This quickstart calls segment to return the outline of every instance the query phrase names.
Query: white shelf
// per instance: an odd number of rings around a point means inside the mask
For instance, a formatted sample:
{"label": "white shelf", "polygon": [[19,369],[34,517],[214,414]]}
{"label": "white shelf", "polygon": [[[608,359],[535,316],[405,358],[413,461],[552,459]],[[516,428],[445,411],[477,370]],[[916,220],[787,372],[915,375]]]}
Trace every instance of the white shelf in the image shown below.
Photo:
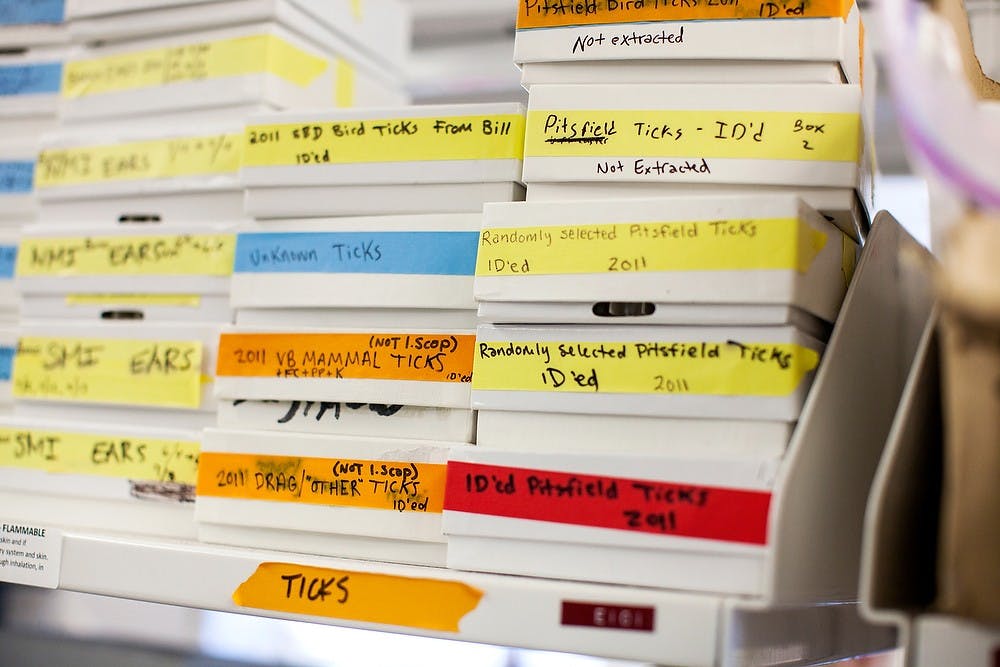
{"label": "white shelf", "polygon": [[995,667],[1000,659],[1000,629],[990,628],[950,616],[926,614],[915,618],[911,627],[911,640],[909,646],[911,667],[936,667],[944,665],[960,665],[964,667]]}
{"label": "white shelf", "polygon": [[867,618],[880,623],[893,623],[899,628],[901,645],[905,646],[908,667],[939,667],[947,665],[966,667],[997,667],[1000,663],[1000,628],[986,626],[961,618],[943,614],[935,610],[939,592],[937,588],[939,511],[941,498],[943,448],[940,362],[936,332],[938,319],[935,314],[925,330],[872,492],[866,519],[861,593]]}
{"label": "white shelf", "polygon": [[[289,554],[156,539],[68,531],[64,534],[60,589],[226,612],[255,613],[270,617],[534,649],[581,653],[613,658],[698,667],[759,664],[806,665],[882,650],[893,645],[894,632],[862,622],[855,604],[800,606],[764,610],[751,600],[687,594],[659,590],[565,582]],[[484,594],[477,607],[463,618],[458,634],[244,609],[233,604],[232,593],[264,562],[283,562],[341,570],[458,581],[481,590]],[[565,601],[652,609],[655,620],[651,631],[561,626],[561,608]]]}

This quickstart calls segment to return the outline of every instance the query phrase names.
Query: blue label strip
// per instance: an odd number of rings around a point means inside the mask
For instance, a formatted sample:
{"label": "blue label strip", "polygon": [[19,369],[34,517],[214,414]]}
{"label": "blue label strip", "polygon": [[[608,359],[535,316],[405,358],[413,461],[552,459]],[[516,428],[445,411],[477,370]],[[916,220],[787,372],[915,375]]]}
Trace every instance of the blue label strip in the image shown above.
{"label": "blue label strip", "polygon": [[3,346],[4,347],[0,347],[0,381],[10,381],[12,376],[12,371],[13,361],[15,354],[15,348]]}
{"label": "blue label strip", "polygon": [[0,162],[0,194],[24,194],[32,192],[35,164],[31,161],[11,161],[9,162]]}
{"label": "blue label strip", "polygon": [[42,63],[38,64],[4,66],[0,67],[0,95],[7,96],[12,96],[34,94],[50,94],[59,93],[61,89],[62,73],[62,63]]}
{"label": "blue label strip", "polygon": [[280,233],[247,233],[238,235],[234,270],[238,273],[339,273],[474,276],[479,232],[406,232]]}
{"label": "blue label strip", "polygon": [[58,24],[64,21],[65,13],[64,0],[0,0],[0,25]]}
{"label": "blue label strip", "polygon": [[14,277],[18,250],[18,246],[0,245],[0,280],[12,280]]}

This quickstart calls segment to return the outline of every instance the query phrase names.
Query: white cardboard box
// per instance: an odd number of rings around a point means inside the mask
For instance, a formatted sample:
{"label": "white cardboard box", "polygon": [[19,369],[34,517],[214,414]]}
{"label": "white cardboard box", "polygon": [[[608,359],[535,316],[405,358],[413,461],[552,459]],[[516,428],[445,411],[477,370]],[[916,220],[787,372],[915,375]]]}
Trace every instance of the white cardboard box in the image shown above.
{"label": "white cardboard box", "polygon": [[529,411],[479,410],[477,414],[477,445],[486,449],[534,453],[616,454],[695,459],[737,460],[757,458],[781,459],[793,432],[795,423],[776,421],[703,419],[595,414],[554,413]]}
{"label": "white cardboard box", "polygon": [[60,411],[80,407],[86,413],[98,408],[137,410],[134,418],[139,422],[139,411],[162,415],[161,420],[184,419],[198,413],[214,413],[216,403],[212,389],[218,347],[219,325],[197,323],[159,323],[96,321],[22,320],[18,332],[19,338],[13,376],[16,404],[35,404],[41,407],[53,406]]}
{"label": "white cardboard box", "polygon": [[65,224],[59,225],[30,225],[23,229],[17,275],[18,290],[25,295],[59,295],[96,294],[147,295],[228,295],[236,237],[234,226],[225,224],[177,225],[164,229],[154,224],[119,225],[115,228]]}
{"label": "white cardboard box", "polygon": [[[830,323],[835,320],[854,268],[857,246],[807,205],[792,197],[750,196],[746,197],[680,197],[643,200],[571,201],[494,204],[485,206],[475,285],[476,297],[480,302],[513,302],[539,312],[553,304],[578,304],[583,321],[610,323],[637,321],[628,317],[598,317],[594,309],[599,302],[647,302],[656,310],[682,309],[694,305],[749,305],[799,308]],[[561,313],[552,313],[552,322],[566,322]]]}
{"label": "white cardboard box", "polygon": [[481,213],[484,203],[502,201],[522,201],[525,197],[525,187],[519,183],[509,181],[473,183],[409,183],[373,185],[337,185],[302,187],[291,185],[272,187],[247,187],[245,198],[245,213],[256,219],[279,219],[293,217],[363,216],[381,216],[411,214]]}
{"label": "white cardboard box", "polygon": [[595,200],[633,198],[649,198],[683,196],[713,196],[722,197],[762,195],[766,194],[777,197],[797,196],[856,241],[863,238],[869,228],[869,215],[855,188],[748,185],[722,184],[624,182],[605,183],[582,182],[533,183],[526,188],[526,201]]}
{"label": "white cardboard box", "polygon": [[778,467],[778,460],[699,460],[623,455],[552,454],[492,451],[477,447],[452,451],[443,529],[449,538],[448,564],[449,568],[741,595],[761,594],[764,590],[771,494]]}
{"label": "white cardboard box", "polygon": [[13,48],[46,44],[63,43],[69,40],[69,33],[65,18],[65,0],[46,0],[30,2],[22,2],[18,0],[10,0],[4,3],[0,17],[0,42],[9,48]]}
{"label": "white cardboard box", "polygon": [[314,112],[291,112],[250,117],[242,183],[247,187],[247,212],[254,217],[279,217],[473,211],[491,196],[501,201],[519,197],[523,143],[523,107],[514,103],[439,105]]}
{"label": "white cardboard box", "polygon": [[235,24],[271,20],[294,25],[319,43],[326,43],[328,35],[338,40],[347,40],[370,59],[378,60],[392,71],[399,68],[407,56],[410,37],[410,18],[406,6],[396,0],[380,0],[374,3],[358,3],[350,0],[108,0],[68,0],[67,13],[72,19],[71,32],[78,40],[87,42],[129,39],[156,34],[176,33]]}
{"label": "white cardboard box", "polygon": [[174,121],[161,122],[154,128],[145,123],[119,122],[116,126],[68,128],[42,138],[35,183],[40,205],[39,217],[46,222],[98,223],[116,227],[118,222],[216,222],[241,220],[243,216],[239,170],[243,148],[242,125],[238,116],[223,122],[204,122],[196,124]]}
{"label": "white cardboard box", "polygon": [[357,63],[354,52],[339,52],[304,38],[299,33],[274,22],[267,22],[90,47],[83,55],[66,63],[61,110],[63,119],[77,121],[216,107],[264,104],[276,109],[307,106],[397,104],[404,100],[397,83]]}
{"label": "white cardboard box", "polygon": [[236,323],[238,327],[272,329],[334,330],[355,330],[361,328],[372,330],[408,328],[437,330],[474,329],[477,325],[476,311],[467,309],[455,310],[436,309],[360,308],[317,309],[305,308],[278,308],[256,309],[241,308],[236,311]]}
{"label": "white cardboard box", "polygon": [[666,327],[569,325],[503,326],[480,325],[478,331],[473,379],[472,405],[473,409],[695,418],[748,419],[771,421],[796,421],[819,363],[824,345],[793,327]]}
{"label": "white cardboard box", "polygon": [[843,72],[839,64],[818,62],[764,61],[655,60],[602,60],[596,61],[533,62],[521,64],[521,85],[528,90],[539,84],[695,84],[699,83],[792,84],[841,84],[845,82]]}
{"label": "white cardboard box", "polygon": [[31,401],[15,398],[12,413],[17,417],[52,422],[64,420],[90,424],[116,423],[153,428],[171,428],[180,418],[184,429],[196,431],[215,425],[217,420],[215,411],[173,410],[151,407],[88,403],[79,402],[75,403],[51,401]]}
{"label": "white cardboard box", "polygon": [[19,239],[14,229],[8,230],[0,228],[0,314],[5,312],[12,313],[16,322],[16,313],[21,304],[14,282],[15,269],[17,261]]}
{"label": "white cardboard box", "polygon": [[287,401],[225,400],[218,404],[218,427],[225,429],[303,433],[326,435],[355,436],[474,443],[476,439],[476,413],[470,410],[367,403],[316,401]]}
{"label": "white cardboard box", "polygon": [[17,312],[11,311],[9,321],[0,326],[0,411],[9,412],[13,402],[11,390],[11,383],[14,359],[17,343],[17,332],[16,328]]}
{"label": "white cardboard box", "polygon": [[[714,67],[718,72],[727,71],[730,82],[744,82],[740,64],[832,67],[848,83],[860,83],[863,34],[859,9],[854,2],[845,3],[825,15],[808,18],[790,17],[785,12],[793,3],[771,3],[775,16],[759,18],[735,16],[738,5],[715,5],[718,17],[704,15],[714,10],[706,6],[689,9],[675,5],[654,9],[647,6],[624,10],[599,18],[589,17],[582,19],[567,13],[546,15],[521,12],[516,33],[514,60],[527,68],[539,63],[578,64],[590,65],[607,62],[626,68],[637,63],[676,64]],[[551,83],[569,82],[552,78]],[[621,83],[635,83],[626,77]],[[522,10],[530,3],[519,3]]]}
{"label": "white cardboard box", "polygon": [[860,87],[855,85],[671,84],[649,85],[533,85],[529,101],[525,140],[524,182],[528,183],[580,181],[595,182],[713,183],[856,188],[864,144]]}
{"label": "white cardboard box", "polygon": [[22,317],[29,319],[47,319],[96,321],[109,320],[141,320],[147,322],[184,323],[232,323],[234,316],[227,295],[171,294],[101,294],[38,294],[26,295],[20,300]]}
{"label": "white cardboard box", "polygon": [[[15,50],[0,55],[0,137],[6,140],[19,141],[29,140],[34,136],[55,126],[62,82],[63,62],[73,52],[67,48],[53,47],[37,47],[21,51]],[[6,48],[11,46],[8,42],[0,40]],[[4,29],[0,26],[0,37]]]}
{"label": "white cardboard box", "polygon": [[13,140],[0,142],[0,226],[16,228],[34,219],[37,212],[37,202],[34,185],[36,160],[38,149],[35,140]]}
{"label": "white cardboard box", "polygon": [[217,398],[296,401],[341,401],[468,409],[475,334],[473,330],[443,330],[417,329],[344,327],[332,330],[313,323],[309,326],[238,326],[225,331],[221,336],[215,386]]}
{"label": "white cardboard box", "polygon": [[93,528],[118,532],[193,538],[195,534],[194,515],[194,486],[196,481],[200,432],[194,429],[140,426],[125,420],[87,423],[58,417],[18,417],[0,418],[0,500],[5,506],[26,508],[32,519],[69,528]]}
{"label": "white cardboard box", "polygon": [[241,226],[237,241],[232,286],[232,303],[235,308],[385,308],[412,309],[472,309],[477,306],[471,290],[482,214],[448,214],[278,221]]}
{"label": "white cardboard box", "polygon": [[592,304],[574,303],[527,303],[486,301],[479,304],[478,322],[500,325],[526,325],[579,324],[614,326],[766,326],[786,325],[791,326],[820,341],[828,339],[832,329],[832,325],[795,307],[775,305],[711,305],[683,304],[660,307],[648,302],[596,302]]}
{"label": "white cardboard box", "polygon": [[310,112],[293,111],[252,117],[247,120],[248,142],[242,182],[249,188],[288,185],[361,185],[382,184],[512,182],[520,180],[523,106],[511,103],[438,105],[314,111]]}
{"label": "white cardboard box", "polygon": [[196,512],[201,538],[215,541],[211,531],[216,527],[229,530],[239,544],[246,544],[259,528],[263,542],[254,543],[290,551],[435,565],[443,564],[445,546],[441,523],[446,464],[452,443],[409,440],[211,429],[205,433]]}
{"label": "white cardboard box", "polygon": [[233,315],[228,296],[235,237],[232,227],[223,224],[171,225],[163,229],[154,224],[120,225],[116,228],[64,225],[31,225],[24,231],[18,268],[17,288],[23,298],[23,315],[28,318],[100,319],[138,317],[144,320],[233,322]]}

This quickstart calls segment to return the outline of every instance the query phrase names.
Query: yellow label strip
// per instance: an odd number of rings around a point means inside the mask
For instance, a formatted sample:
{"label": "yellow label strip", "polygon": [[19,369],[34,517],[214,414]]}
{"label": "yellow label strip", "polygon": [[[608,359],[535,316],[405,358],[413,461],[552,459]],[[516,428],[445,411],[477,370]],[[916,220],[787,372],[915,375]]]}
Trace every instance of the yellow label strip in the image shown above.
{"label": "yellow label strip", "polygon": [[72,294],[66,296],[65,302],[67,306],[149,306],[199,308],[202,298],[198,295],[160,294]]}
{"label": "yellow label strip", "polygon": [[799,345],[745,342],[673,342],[669,341],[623,342],[479,341],[477,345],[472,386],[474,390],[632,394],[680,394],[726,396],[788,396],[797,389],[805,376],[818,366],[819,353]]}
{"label": "yellow label strip", "polygon": [[661,21],[702,20],[823,18],[839,17],[846,18],[853,4],[852,0],[717,0],[707,2],[665,0],[518,0],[517,29],[522,29]]}
{"label": "yellow label strip", "polygon": [[[528,112],[524,153],[526,157],[647,157],[761,159],[854,162],[859,159],[861,122],[858,113],[666,110],[565,110],[556,111],[536,110]],[[629,164],[619,168],[631,172],[639,167]],[[618,171],[615,164],[608,164],[609,174]],[[654,162],[646,166],[656,169]]]}
{"label": "yellow label strip", "polygon": [[301,49],[276,36],[264,34],[140,51],[105,57],[67,62],[64,68],[62,92],[64,98],[73,99],[113,92],[139,89],[178,83],[262,73],[274,74],[300,87],[307,87],[329,68],[326,60]]}
{"label": "yellow label strip", "polygon": [[58,474],[75,474],[108,477],[151,482],[172,482],[192,485],[196,483],[200,446],[198,442],[170,440],[107,434],[75,433],[34,429],[0,428],[0,466],[38,470]]}
{"label": "yellow label strip", "polygon": [[476,276],[513,276],[696,271],[795,270],[805,273],[827,242],[827,235],[812,228],[797,218],[778,219],[742,219],[709,221],[620,223],[482,229],[476,268]]}
{"label": "yellow label strip", "polygon": [[21,337],[15,354],[12,389],[15,398],[28,399],[181,408],[199,408],[201,399],[203,345],[199,342],[183,341],[39,337]]}
{"label": "yellow label strip", "polygon": [[370,460],[343,460],[210,452],[202,455],[198,479],[198,495],[208,497],[289,502],[344,507],[438,514],[442,513],[447,465],[440,464]]}
{"label": "yellow label strip", "polygon": [[242,134],[218,134],[205,136],[184,137],[132,142],[110,145],[42,150],[36,164],[35,185],[40,189],[98,183],[163,179],[190,176],[227,174],[236,174],[241,166]]}
{"label": "yellow label strip", "polygon": [[237,588],[232,597],[234,603],[239,607],[433,631],[458,633],[461,619],[477,608],[484,592],[460,581],[410,577],[345,570],[337,570],[282,563],[265,562],[260,564],[252,575]]}
{"label": "yellow label strip", "polygon": [[247,127],[244,148],[244,167],[454,160],[522,159],[524,137],[524,116],[517,114],[500,114],[493,116],[481,115],[375,119],[299,124],[258,125]]}
{"label": "yellow label strip", "polygon": [[235,234],[217,234],[213,235],[152,235],[73,237],[26,237],[22,239],[16,267],[16,276],[21,277],[144,276],[211,276],[224,277],[232,274],[236,240]]}

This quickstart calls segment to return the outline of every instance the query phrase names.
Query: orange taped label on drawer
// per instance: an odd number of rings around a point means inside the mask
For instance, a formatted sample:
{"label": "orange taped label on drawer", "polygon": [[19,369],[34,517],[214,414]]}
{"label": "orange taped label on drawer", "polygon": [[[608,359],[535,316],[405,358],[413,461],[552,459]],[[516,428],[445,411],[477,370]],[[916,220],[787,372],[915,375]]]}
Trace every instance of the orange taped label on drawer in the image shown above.
{"label": "orange taped label on drawer", "polygon": [[372,333],[234,333],[221,335],[217,371],[219,377],[272,378],[313,378],[394,380],[457,383],[471,383],[475,336],[466,334]]}

